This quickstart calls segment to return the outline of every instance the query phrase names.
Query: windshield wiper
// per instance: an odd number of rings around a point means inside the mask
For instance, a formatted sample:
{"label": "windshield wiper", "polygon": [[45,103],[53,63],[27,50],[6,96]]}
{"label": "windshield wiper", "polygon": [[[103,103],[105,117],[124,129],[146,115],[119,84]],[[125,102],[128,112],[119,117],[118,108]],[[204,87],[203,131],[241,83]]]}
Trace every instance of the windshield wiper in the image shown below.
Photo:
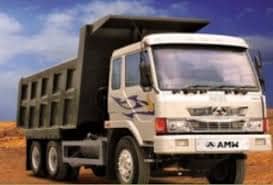
{"label": "windshield wiper", "polygon": [[178,93],[182,91],[186,93],[188,92],[192,92],[198,90],[205,90],[205,91],[210,89],[212,87],[208,85],[189,85],[187,86],[186,86],[180,89],[174,89],[171,91],[175,94]]}
{"label": "windshield wiper", "polygon": [[215,86],[207,85],[189,85],[182,88],[182,90],[183,90],[187,89],[185,90],[191,89],[189,90],[194,89],[205,89],[205,90],[213,88]]}
{"label": "windshield wiper", "polygon": [[221,85],[217,86],[213,89],[217,90],[221,89],[226,90],[230,92],[232,91],[236,94],[240,93],[243,94],[247,94],[247,92],[252,91],[256,91],[259,89],[255,86],[246,85],[244,86],[228,85]]}
{"label": "windshield wiper", "polygon": [[256,90],[257,88],[258,87],[248,85],[244,86],[228,85],[195,85],[189,85],[179,89],[173,90],[173,93],[179,93],[181,91],[188,92],[192,92],[198,90],[202,90],[206,91],[211,90],[229,90],[236,91],[241,93],[245,93],[249,90]]}
{"label": "windshield wiper", "polygon": [[220,89],[224,89],[239,90],[246,90],[253,89],[257,89],[257,87],[255,86],[246,85],[242,86],[232,85],[218,85],[220,86],[216,86],[214,87]]}

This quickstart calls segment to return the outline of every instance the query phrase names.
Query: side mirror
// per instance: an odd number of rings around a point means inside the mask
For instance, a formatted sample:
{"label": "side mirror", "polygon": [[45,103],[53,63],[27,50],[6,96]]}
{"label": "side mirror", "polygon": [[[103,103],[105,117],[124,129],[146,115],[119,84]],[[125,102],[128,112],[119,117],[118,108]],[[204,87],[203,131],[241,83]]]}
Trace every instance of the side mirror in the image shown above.
{"label": "side mirror", "polygon": [[256,69],[261,69],[263,66],[263,64],[262,64],[260,56],[255,56],[254,59]]}
{"label": "side mirror", "polygon": [[150,91],[152,88],[152,83],[151,68],[150,64],[149,64],[146,62],[142,60],[140,63],[139,67],[140,71],[140,83],[142,87],[145,92]]}
{"label": "side mirror", "polygon": [[262,69],[263,65],[261,57],[261,53],[259,52],[258,51],[258,55],[255,56],[254,59],[255,68],[257,72],[258,77],[262,88],[264,89],[262,90],[265,90],[265,86],[264,79],[262,73]]}

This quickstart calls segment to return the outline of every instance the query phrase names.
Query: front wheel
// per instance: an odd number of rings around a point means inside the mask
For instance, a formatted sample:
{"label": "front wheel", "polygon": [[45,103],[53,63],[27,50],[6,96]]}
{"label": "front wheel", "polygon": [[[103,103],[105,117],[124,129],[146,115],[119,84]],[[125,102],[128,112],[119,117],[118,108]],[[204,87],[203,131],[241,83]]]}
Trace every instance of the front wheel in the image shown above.
{"label": "front wheel", "polygon": [[131,184],[135,183],[142,184],[146,184],[149,182],[150,172],[150,166],[149,164],[144,162],[144,158],[143,151],[138,145],[136,141],[130,136],[125,136],[118,142],[115,154],[115,168],[116,176],[120,184]]}
{"label": "front wheel", "polygon": [[242,184],[244,180],[245,174],[245,159],[228,159],[230,160],[226,160],[220,163],[214,168],[211,170],[207,178],[208,178],[208,181],[212,184]]}

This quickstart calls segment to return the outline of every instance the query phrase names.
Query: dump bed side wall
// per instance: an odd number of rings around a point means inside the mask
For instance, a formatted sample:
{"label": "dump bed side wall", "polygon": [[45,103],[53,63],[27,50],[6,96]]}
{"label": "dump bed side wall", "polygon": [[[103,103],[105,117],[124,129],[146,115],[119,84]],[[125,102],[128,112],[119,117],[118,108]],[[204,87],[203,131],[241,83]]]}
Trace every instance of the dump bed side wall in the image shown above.
{"label": "dump bed side wall", "polygon": [[77,62],[76,60],[72,60],[44,71],[26,78],[21,79],[19,87],[18,105],[17,122],[17,126],[22,127],[26,129],[53,128],[59,127],[68,128],[75,128],[77,125],[77,115],[78,111],[74,110],[78,103],[79,99],[77,94],[79,90],[79,80],[80,75],[78,73]]}

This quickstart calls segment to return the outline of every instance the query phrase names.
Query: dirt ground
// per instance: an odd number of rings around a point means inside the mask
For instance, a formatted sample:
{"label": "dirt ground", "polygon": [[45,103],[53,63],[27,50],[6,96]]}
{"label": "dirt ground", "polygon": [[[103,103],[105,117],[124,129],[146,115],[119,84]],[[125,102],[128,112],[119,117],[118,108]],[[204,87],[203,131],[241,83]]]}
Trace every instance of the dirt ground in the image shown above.
{"label": "dirt ground", "polygon": [[[25,170],[25,144],[24,137],[21,131],[15,128],[15,124],[12,122],[7,122],[3,123],[0,123],[0,184],[16,184],[20,183],[29,184],[53,184],[57,183],[66,184],[70,182],[58,182],[43,178],[39,178],[32,176],[31,172]],[[247,184],[273,184],[273,152],[267,152],[265,153],[253,153],[249,154],[247,162],[247,172],[245,182]],[[173,177],[168,177],[164,178],[152,178],[150,182],[156,184],[163,183],[192,184],[202,184],[207,183],[205,178],[174,177]],[[104,179],[96,177],[92,174],[91,170],[87,169],[81,169],[79,179],[77,183],[82,184],[88,183],[89,184],[101,184],[112,183]],[[271,133],[273,133],[273,121],[271,124]]]}

